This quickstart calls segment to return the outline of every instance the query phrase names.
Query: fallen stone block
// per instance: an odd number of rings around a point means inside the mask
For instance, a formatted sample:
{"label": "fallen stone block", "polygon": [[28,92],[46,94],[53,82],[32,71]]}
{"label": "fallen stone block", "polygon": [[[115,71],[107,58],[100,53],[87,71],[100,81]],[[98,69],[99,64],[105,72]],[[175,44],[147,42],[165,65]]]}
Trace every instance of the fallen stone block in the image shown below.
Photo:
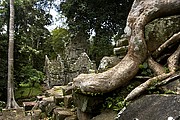
{"label": "fallen stone block", "polygon": [[34,109],[31,113],[32,117],[30,118],[33,120],[39,120],[40,119],[40,115],[42,111],[39,109],[35,110]]}
{"label": "fallen stone block", "polygon": [[72,95],[67,95],[65,96],[64,97],[64,105],[66,108],[70,108],[72,103]]}
{"label": "fallen stone block", "polygon": [[26,111],[30,110],[38,103],[34,102],[23,102],[23,106],[25,110]]}
{"label": "fallen stone block", "polygon": [[180,95],[147,95],[140,98],[138,99],[128,105],[127,108],[120,114],[119,112],[118,120],[168,120],[171,118],[172,118],[171,120],[180,120]]}
{"label": "fallen stone block", "polygon": [[64,96],[56,95],[54,97],[55,104],[58,105],[63,102],[64,102]]}
{"label": "fallen stone block", "polygon": [[53,120],[63,120],[68,117],[75,115],[73,111],[72,113],[72,111],[68,109],[62,108],[58,107],[60,108],[55,108],[53,112]]}
{"label": "fallen stone block", "polygon": [[76,115],[72,115],[74,116],[67,117],[63,120],[78,120]]}

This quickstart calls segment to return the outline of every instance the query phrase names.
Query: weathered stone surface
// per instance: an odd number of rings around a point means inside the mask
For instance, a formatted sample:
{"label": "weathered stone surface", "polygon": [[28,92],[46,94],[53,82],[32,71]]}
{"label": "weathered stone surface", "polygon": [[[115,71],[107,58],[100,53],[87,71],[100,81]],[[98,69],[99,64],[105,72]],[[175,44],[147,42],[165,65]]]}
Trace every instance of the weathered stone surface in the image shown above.
{"label": "weathered stone surface", "polygon": [[[75,59],[71,59],[65,58],[68,60],[63,61],[59,54],[56,60],[49,60],[49,59],[46,55],[45,63],[46,79],[45,83],[46,81],[47,86],[51,87],[50,88],[54,86],[66,85],[70,82],[72,82],[73,78],[77,77],[79,74],[84,73],[90,73],[95,72],[96,66],[90,59],[86,53],[84,52],[82,52],[77,55],[77,53],[73,53],[76,55],[73,57],[73,54],[70,56]],[[72,53],[74,52],[70,52]]]}
{"label": "weathered stone surface", "polygon": [[[89,60],[88,62],[87,59],[82,57],[82,53],[83,54],[87,51],[88,47],[88,41],[85,39],[88,39],[88,35],[85,35],[81,32],[80,32],[66,44],[65,51],[64,55],[60,56],[59,54],[56,60],[49,60],[49,59],[46,55],[45,64],[46,78],[46,82],[49,87],[51,87],[55,85],[65,85],[72,81],[74,77],[78,76],[81,73],[87,73],[88,70],[91,65],[86,65],[89,64]],[[79,65],[74,65],[77,63]],[[77,62],[81,62],[81,63],[80,64]],[[91,71],[89,72],[93,71],[95,70],[90,70]],[[82,58],[84,59],[81,60],[81,57]],[[82,62],[80,61],[84,61]]]}
{"label": "weathered stone surface", "polygon": [[35,110],[33,110],[31,114],[32,114],[32,115],[31,119],[34,120],[39,120],[40,119],[40,115],[42,111],[39,109]]}
{"label": "weathered stone surface", "polygon": [[124,35],[122,35],[120,39],[116,41],[114,51],[113,49],[114,55],[119,56],[121,57],[119,58],[123,58],[126,54],[128,50],[128,46],[129,42],[128,44],[128,38]]}
{"label": "weathered stone surface", "polygon": [[[147,24],[145,28],[145,39],[147,43],[148,50],[152,52],[153,51],[156,49],[169,38],[174,34],[180,31],[180,16],[172,16],[170,17],[169,17],[157,19]],[[124,56],[122,55],[126,54],[128,46],[128,39],[124,37],[121,37],[116,43],[114,50],[114,54],[118,56]]]}
{"label": "weathered stone surface", "polygon": [[180,96],[180,78],[175,80],[174,80],[165,85],[164,84],[161,88],[166,92],[164,93],[172,93],[179,94]]}
{"label": "weathered stone surface", "polygon": [[175,120],[179,120],[180,118],[180,95],[147,95],[129,104],[125,110],[120,116],[118,120],[170,120],[167,118],[171,117]]}
{"label": "weathered stone surface", "polygon": [[94,117],[90,120],[114,120],[115,116],[116,117],[117,114],[118,113],[112,110],[106,110],[104,111],[99,115],[95,117]]}
{"label": "weathered stone surface", "polygon": [[125,56],[128,50],[128,46],[122,46],[120,47],[114,48],[114,54],[118,56]]}
{"label": "weathered stone surface", "polygon": [[53,114],[53,120],[63,120],[67,117],[69,117],[75,115],[74,112],[73,112],[68,109],[61,108],[59,107],[60,108],[55,108]]}
{"label": "weathered stone surface", "polygon": [[25,109],[25,111],[30,110],[36,105],[36,102],[23,102],[23,106]]}
{"label": "weathered stone surface", "polygon": [[83,33],[84,32],[80,32],[76,34],[76,36],[71,39],[66,46],[65,51],[65,58],[67,58],[67,62],[68,60],[69,64],[73,64],[77,59],[81,53],[86,52],[88,48],[88,44],[89,46],[87,39],[88,39],[88,35]]}
{"label": "weathered stone surface", "polygon": [[100,96],[94,96],[81,94],[75,93],[74,92],[73,97],[75,105],[79,108],[77,109],[80,109],[80,111],[90,113],[94,114],[92,113],[98,114],[99,110],[102,106],[103,100],[104,102],[104,97],[99,95]]}
{"label": "weathered stone surface", "polygon": [[90,113],[84,112],[83,112],[79,109],[77,109],[77,116],[78,120],[89,120],[93,117],[92,116]]}
{"label": "weathered stone surface", "polygon": [[82,53],[81,53],[79,57],[76,61],[75,63],[70,66],[70,70],[75,71],[79,71],[79,73],[89,73],[90,68],[91,69],[95,69],[93,64],[88,55],[84,52]]}
{"label": "weathered stone surface", "polygon": [[76,115],[72,115],[74,116],[67,117],[63,120],[78,120]]}
{"label": "weathered stone surface", "polygon": [[116,56],[110,57],[105,56],[105,58],[104,56],[100,62],[100,64],[98,68],[98,72],[102,72],[105,71],[110,68],[114,66],[120,62],[120,59],[117,57]]}
{"label": "weathered stone surface", "polygon": [[64,96],[56,95],[54,96],[55,104],[58,105],[62,102],[64,102]]}
{"label": "weathered stone surface", "polygon": [[17,109],[3,109],[2,112],[3,116],[3,120],[21,120],[19,119],[24,120],[25,120],[25,112],[24,108],[19,108]]}
{"label": "weathered stone surface", "polygon": [[50,89],[45,92],[49,93],[50,96],[56,96],[57,95],[64,96],[64,94],[66,86],[52,86],[54,87]]}
{"label": "weathered stone surface", "polygon": [[65,96],[64,97],[64,105],[66,108],[70,108],[72,104],[72,95],[67,95]]}
{"label": "weathered stone surface", "polygon": [[129,42],[128,44],[128,40],[125,35],[122,35],[120,39],[116,41],[115,46],[117,47],[128,46]]}
{"label": "weathered stone surface", "polygon": [[[32,117],[30,116],[25,116],[25,120],[32,120]],[[1,120],[1,119],[0,118],[0,120]]]}
{"label": "weathered stone surface", "polygon": [[44,97],[42,100],[42,101],[53,102],[54,102],[54,97],[52,96],[48,97]]}
{"label": "weathered stone surface", "polygon": [[62,59],[60,55],[57,56],[57,59],[53,60],[50,61],[48,57],[47,56],[46,54],[45,59],[45,66],[46,78],[46,82],[49,87],[51,87],[55,85],[63,85],[68,83],[65,83],[64,67],[64,64]]}
{"label": "weathered stone surface", "polygon": [[45,108],[45,111],[46,115],[51,115],[53,111],[56,107],[56,104],[54,102],[50,102]]}
{"label": "weathered stone surface", "polygon": [[145,39],[147,43],[147,46],[149,51],[153,51],[163,43],[174,34],[180,31],[180,16],[173,16],[169,17],[157,19],[146,25],[145,30]]}
{"label": "weathered stone surface", "polygon": [[42,100],[37,102],[35,106],[34,105],[33,110],[37,110],[38,109],[42,110],[42,112],[45,112],[47,116],[48,115],[51,113],[52,113],[53,109],[57,106],[56,105],[54,101],[54,96],[49,96],[51,97],[46,97],[42,99]]}
{"label": "weathered stone surface", "polygon": [[73,88],[72,84],[71,86],[67,86],[65,89],[65,95],[67,95],[72,94]]}

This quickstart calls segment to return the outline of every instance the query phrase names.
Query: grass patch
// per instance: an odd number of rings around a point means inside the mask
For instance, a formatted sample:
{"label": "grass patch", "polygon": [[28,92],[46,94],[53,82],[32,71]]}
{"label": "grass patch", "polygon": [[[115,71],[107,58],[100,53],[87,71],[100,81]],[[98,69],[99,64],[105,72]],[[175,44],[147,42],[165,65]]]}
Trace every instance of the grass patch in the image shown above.
{"label": "grass patch", "polygon": [[35,85],[34,87],[30,87],[27,85],[23,86],[22,86],[15,91],[15,98],[18,99],[30,98],[35,97],[38,95],[40,95],[42,93],[42,89],[40,85]]}

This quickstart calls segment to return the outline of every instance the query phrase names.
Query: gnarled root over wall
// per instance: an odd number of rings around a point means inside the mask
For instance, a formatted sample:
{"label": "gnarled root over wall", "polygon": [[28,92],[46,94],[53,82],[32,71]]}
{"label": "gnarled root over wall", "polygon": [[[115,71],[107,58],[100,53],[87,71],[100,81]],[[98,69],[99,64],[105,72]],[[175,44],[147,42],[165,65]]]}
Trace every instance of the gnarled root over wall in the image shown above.
{"label": "gnarled root over wall", "polygon": [[[135,0],[128,16],[127,23],[125,30],[126,33],[129,37],[129,47],[127,55],[121,60],[119,64],[105,72],[96,74],[82,74],[75,78],[73,82],[74,89],[78,89],[82,92],[101,93],[106,93],[125,85],[127,83],[136,75],[139,69],[139,65],[143,62],[148,58],[148,51],[144,37],[144,29],[146,24],[155,19],[161,17],[180,14],[180,1],[178,0]],[[168,75],[172,73],[171,72],[166,75],[166,74],[161,71],[162,75],[158,75],[161,76],[170,76]]]}

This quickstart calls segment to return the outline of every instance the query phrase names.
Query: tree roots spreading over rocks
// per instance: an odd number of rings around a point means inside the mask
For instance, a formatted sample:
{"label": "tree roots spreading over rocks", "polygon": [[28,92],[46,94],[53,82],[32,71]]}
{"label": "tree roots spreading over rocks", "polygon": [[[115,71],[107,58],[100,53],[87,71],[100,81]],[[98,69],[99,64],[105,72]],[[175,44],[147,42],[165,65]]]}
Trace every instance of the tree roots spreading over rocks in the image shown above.
{"label": "tree roots spreading over rocks", "polygon": [[[74,89],[79,91],[83,93],[91,92],[92,93],[105,93],[110,92],[114,90],[127,84],[137,73],[139,69],[139,65],[143,63],[146,59],[149,65],[152,70],[157,76],[151,78],[144,83],[140,85],[131,92],[124,100],[129,101],[149,87],[153,81],[162,81],[170,77],[175,74],[179,69],[180,55],[180,45],[178,46],[176,45],[180,43],[180,32],[176,33],[158,48],[153,52],[148,50],[145,39],[145,26],[154,19],[174,15],[180,15],[180,0],[135,0],[133,4],[130,12],[128,16],[125,30],[124,30],[129,40],[129,45],[128,52],[124,58],[114,67],[102,73],[84,74],[79,75],[78,77],[74,79],[73,84]],[[178,47],[171,55],[167,60],[168,67],[169,71],[165,71],[163,67],[156,61],[158,57],[160,57],[161,53],[170,46],[174,45]]]}

